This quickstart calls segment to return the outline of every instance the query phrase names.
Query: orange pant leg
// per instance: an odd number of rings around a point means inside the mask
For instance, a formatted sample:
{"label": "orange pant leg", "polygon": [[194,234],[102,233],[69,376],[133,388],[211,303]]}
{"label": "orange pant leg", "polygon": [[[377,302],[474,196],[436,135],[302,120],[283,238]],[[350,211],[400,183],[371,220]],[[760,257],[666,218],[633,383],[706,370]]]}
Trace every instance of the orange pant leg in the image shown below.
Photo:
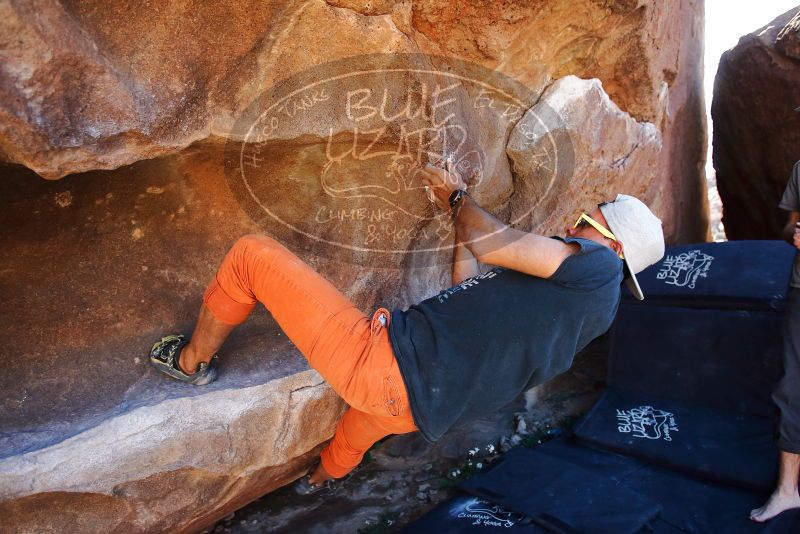
{"label": "orange pant leg", "polygon": [[385,417],[368,414],[350,407],[339,423],[332,441],[326,449],[321,453],[321,463],[326,472],[335,478],[339,478],[347,474],[361,462],[364,455],[374,443],[388,435],[405,433],[415,431],[416,427],[410,417]]}
{"label": "orange pant leg", "polygon": [[407,394],[389,339],[387,327],[391,319],[388,309],[380,308],[369,318],[354,306],[351,301],[314,270],[280,243],[265,235],[250,235],[242,238],[232,247],[204,295],[204,303],[216,318],[230,324],[238,324],[244,321],[259,301],[264,305],[287,336],[336,392],[352,407],[338,426],[335,438],[323,455],[325,468],[333,476],[342,476],[356,466],[370,446],[386,435],[416,430],[410,411]]}
{"label": "orange pant leg", "polygon": [[364,394],[357,391],[353,378],[368,357],[371,339],[370,319],[333,285],[279,242],[265,235],[248,235],[238,240],[227,254],[204,296],[205,305],[217,319],[230,324],[238,324],[244,321],[258,302],[262,303],[290,340],[342,398],[349,403]]}

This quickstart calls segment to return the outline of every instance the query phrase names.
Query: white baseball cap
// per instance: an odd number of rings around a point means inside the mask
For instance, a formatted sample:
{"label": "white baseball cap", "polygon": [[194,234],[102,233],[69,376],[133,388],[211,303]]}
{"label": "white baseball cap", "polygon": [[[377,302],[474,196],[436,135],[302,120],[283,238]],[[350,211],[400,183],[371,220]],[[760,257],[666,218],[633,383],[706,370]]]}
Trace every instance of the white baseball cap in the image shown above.
{"label": "white baseball cap", "polygon": [[635,275],[661,259],[665,251],[662,222],[645,204],[633,196],[618,194],[614,201],[606,203],[600,205],[600,209],[611,231],[623,245],[624,260],[630,275],[625,281],[629,289],[638,300],[643,300],[644,296]]}

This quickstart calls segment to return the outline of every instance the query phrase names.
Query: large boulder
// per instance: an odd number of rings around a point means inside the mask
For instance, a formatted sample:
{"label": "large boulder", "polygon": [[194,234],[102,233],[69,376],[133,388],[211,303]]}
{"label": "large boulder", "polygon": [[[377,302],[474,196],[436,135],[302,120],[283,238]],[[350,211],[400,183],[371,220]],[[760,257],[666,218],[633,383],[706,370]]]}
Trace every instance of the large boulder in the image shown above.
{"label": "large boulder", "polygon": [[[575,221],[575,206],[561,201],[565,198],[586,199],[613,199],[615,191],[623,191],[638,197],[659,213],[665,212],[669,202],[665,189],[649,187],[656,178],[662,143],[661,134],[653,123],[639,123],[629,115],[621,111],[605,92],[599,80],[584,80],[569,75],[553,83],[545,92],[541,100],[528,111],[517,124],[509,139],[507,150],[515,177],[523,184],[537,185],[539,190],[512,198],[512,218],[526,217],[530,227],[548,229],[554,232]],[[540,118],[547,112],[553,113],[562,118],[562,128],[571,140],[573,163],[568,176],[550,172],[541,163]],[[532,210],[525,198],[537,198],[537,203]]]}
{"label": "large boulder", "polygon": [[800,11],[799,9],[792,19],[781,29],[776,38],[776,48],[785,55],[796,59],[800,59]]}
{"label": "large boulder", "polygon": [[800,49],[798,45],[798,26],[800,11],[800,5],[778,17],[767,25],[740,39],[737,46],[722,55],[716,77],[711,111],[713,122],[713,160],[719,192],[723,205],[723,222],[729,239],[779,239],[787,214],[777,207],[794,163],[800,159],[800,113],[793,112],[800,104]]}
{"label": "large boulder", "polygon": [[239,208],[219,174],[220,160],[204,152],[175,158],[144,161],[113,172],[101,171],[72,175],[55,182],[44,181],[20,167],[5,167],[2,185],[2,285],[6,292],[0,311],[7,357],[0,381],[0,532],[191,531],[210,524],[259,496],[304,474],[333,430],[345,406],[261,309],[236,331],[223,350],[220,380],[202,388],[182,384],[157,374],[146,364],[149,345],[165,332],[189,332],[203,290],[228,247],[242,234],[259,230]]}
{"label": "large boulder", "polygon": [[312,1],[300,5],[291,3],[236,2],[223,7],[199,1],[142,10],[138,2],[115,2],[112,9],[102,2],[43,2],[9,2],[2,4],[2,33],[17,36],[8,44],[0,70],[0,149],[8,160],[24,164],[48,179],[97,168],[111,168],[175,151],[213,135],[228,137],[237,118],[265,88],[313,65],[360,54],[410,52],[461,58],[504,73],[539,94],[554,80],[567,75],[600,79],[613,102],[638,120],[655,123],[663,137],[657,184],[674,205],[663,213],[671,240],[697,240],[706,237],[706,205],[703,180],[704,126],[701,78],[702,1],[659,2],[634,0],[513,2],[496,9],[480,1],[379,2],[358,0]]}
{"label": "large boulder", "polygon": [[421,163],[451,158],[483,207],[521,228],[554,235],[578,213],[620,191],[639,195],[654,207],[671,242],[703,240],[707,232],[703,176],[704,132],[701,81],[702,2],[571,1],[514,2],[497,9],[478,1],[249,3],[165,2],[144,11],[137,2],[41,2],[0,3],[5,48],[0,70],[0,149],[13,165],[4,166],[0,194],[0,230],[5,252],[0,258],[0,320],[8,356],[0,377],[0,531],[192,531],[208,526],[249,500],[300,477],[329,437],[344,406],[261,309],[236,331],[223,350],[221,379],[195,389],[158,376],[146,363],[149,345],[164,332],[190,331],[203,291],[228,247],[242,234],[263,231],[274,234],[368,313],[378,306],[404,307],[447,286],[453,227],[429,205],[415,172]]}

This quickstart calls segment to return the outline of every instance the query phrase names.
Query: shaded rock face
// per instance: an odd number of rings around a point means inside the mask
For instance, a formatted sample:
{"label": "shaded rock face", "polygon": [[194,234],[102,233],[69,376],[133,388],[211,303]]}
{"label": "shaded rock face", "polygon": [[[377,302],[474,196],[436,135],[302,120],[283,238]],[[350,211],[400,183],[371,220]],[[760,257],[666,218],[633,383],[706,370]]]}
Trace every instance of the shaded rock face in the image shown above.
{"label": "shaded rock face", "polygon": [[[113,172],[103,171],[72,175],[58,181],[44,181],[20,167],[3,167],[2,198],[2,288],[6,291],[0,313],[6,370],[0,377],[0,532],[194,531],[217,520],[251,500],[304,474],[312,465],[344,409],[344,403],[307,364],[262,307],[235,332],[222,351],[221,377],[212,384],[198,389],[161,376],[147,365],[147,351],[154,340],[168,332],[190,332],[203,290],[230,245],[241,235],[258,229],[238,207],[225,181],[219,179],[223,156],[204,150],[174,158],[143,161]],[[375,283],[360,298],[381,302],[380,285]],[[340,278],[330,277],[340,288],[352,287]],[[380,275],[362,274],[374,282]],[[391,272],[382,279],[392,285]]]}
{"label": "shaded rock face", "polygon": [[[2,32],[17,38],[4,44],[0,66],[0,147],[7,160],[25,165],[50,182],[19,166],[4,166],[0,186],[0,231],[5,252],[0,258],[2,347],[15,347],[0,378],[0,531],[195,531],[209,525],[255,497],[294,480],[309,468],[345,407],[262,310],[237,329],[223,350],[220,380],[197,389],[161,377],[145,365],[151,342],[167,332],[189,332],[204,289],[229,246],[244,233],[264,231],[276,236],[369,314],[378,306],[404,307],[449,286],[453,226],[429,205],[416,173],[421,163],[451,160],[483,207],[520,228],[556,235],[581,212],[621,191],[641,197],[663,220],[668,241],[702,240],[706,235],[701,77],[702,6],[700,2],[569,1],[513,2],[489,8],[482,2],[236,2],[222,7],[203,2],[161,3],[144,12],[136,2],[8,2],[0,5]],[[53,505],[65,512],[55,518],[45,512]]]}
{"label": "shaded rock face", "polygon": [[713,158],[719,192],[723,205],[723,221],[727,236],[732,239],[779,239],[788,214],[777,207],[794,163],[800,159],[800,114],[793,111],[800,103],[800,56],[798,52],[798,7],[777,18],[767,25],[740,39],[737,46],[723,54],[716,77],[711,112],[714,123],[713,142]]}

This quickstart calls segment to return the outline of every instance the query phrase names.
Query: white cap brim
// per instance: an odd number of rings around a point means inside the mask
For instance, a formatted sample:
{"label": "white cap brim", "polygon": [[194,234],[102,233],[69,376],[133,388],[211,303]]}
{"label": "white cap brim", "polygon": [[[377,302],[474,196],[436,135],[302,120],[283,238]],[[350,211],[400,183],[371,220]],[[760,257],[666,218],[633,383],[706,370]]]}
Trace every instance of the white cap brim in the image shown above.
{"label": "white cap brim", "polygon": [[615,235],[617,239],[623,246],[624,261],[627,272],[626,283],[634,297],[638,300],[644,300],[644,296],[635,274],[654,264],[662,258],[665,250],[662,223],[645,204],[636,198],[628,195],[618,194],[613,202],[601,204],[599,208],[604,217],[608,227]]}
{"label": "white cap brim", "polygon": [[631,271],[631,276],[626,278],[625,281],[627,286],[635,298],[640,301],[644,300],[644,296],[635,275]]}

